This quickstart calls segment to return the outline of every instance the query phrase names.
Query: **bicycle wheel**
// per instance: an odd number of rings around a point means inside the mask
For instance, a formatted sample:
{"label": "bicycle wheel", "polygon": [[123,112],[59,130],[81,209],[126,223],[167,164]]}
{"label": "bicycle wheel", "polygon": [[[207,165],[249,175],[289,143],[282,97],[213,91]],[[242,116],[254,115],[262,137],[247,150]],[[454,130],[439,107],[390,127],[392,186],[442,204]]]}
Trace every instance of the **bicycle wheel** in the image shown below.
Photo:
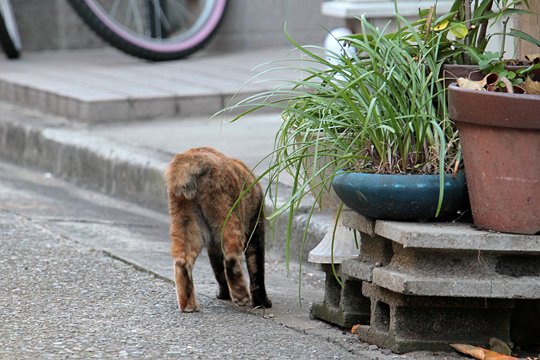
{"label": "bicycle wheel", "polygon": [[182,58],[204,47],[216,31],[222,19],[226,6],[227,0],[69,0],[70,4],[91,29],[95,31],[102,39],[117,48],[131,55],[145,59],[155,61],[173,60]]}
{"label": "bicycle wheel", "polygon": [[7,57],[11,59],[15,59],[19,57],[22,49],[21,42],[15,19],[9,0],[0,0],[0,43]]}

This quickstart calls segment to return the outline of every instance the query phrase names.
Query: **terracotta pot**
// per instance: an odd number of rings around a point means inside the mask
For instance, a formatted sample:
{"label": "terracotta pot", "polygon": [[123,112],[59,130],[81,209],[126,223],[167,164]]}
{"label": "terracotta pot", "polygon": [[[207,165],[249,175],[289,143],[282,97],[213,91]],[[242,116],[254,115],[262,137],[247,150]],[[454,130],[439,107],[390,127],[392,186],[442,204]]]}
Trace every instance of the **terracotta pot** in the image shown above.
{"label": "terracotta pot", "polygon": [[[482,80],[486,74],[483,74],[478,65],[469,65],[447,64],[443,64],[440,77],[443,79],[446,89],[451,83],[455,83],[459,77],[466,78],[473,80]],[[527,66],[519,65],[505,65],[506,70],[513,71],[527,68]],[[533,76],[540,77],[540,69],[535,69],[537,70],[532,71]]]}
{"label": "terracotta pot", "polygon": [[449,88],[449,107],[450,117],[458,126],[463,152],[463,157],[474,224],[481,228],[513,233],[534,234],[540,232],[540,95],[520,95],[461,89],[452,83]]}

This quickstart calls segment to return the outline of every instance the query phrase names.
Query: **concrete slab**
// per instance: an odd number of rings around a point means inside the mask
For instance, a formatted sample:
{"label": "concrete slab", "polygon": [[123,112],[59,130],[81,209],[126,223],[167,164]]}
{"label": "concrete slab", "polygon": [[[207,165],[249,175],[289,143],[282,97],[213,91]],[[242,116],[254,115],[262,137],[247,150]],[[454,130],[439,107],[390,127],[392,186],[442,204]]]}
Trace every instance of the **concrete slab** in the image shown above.
{"label": "concrete slab", "polygon": [[86,129],[88,133],[108,139],[115,143],[131,146],[140,146],[172,154],[184,151],[193,147],[211,146],[216,148],[230,156],[240,158],[259,174],[266,170],[269,160],[264,157],[271,153],[275,135],[281,123],[279,115],[275,114],[264,114],[260,115],[253,115],[241,121],[233,123],[227,123],[225,117],[210,118],[206,117],[168,119],[143,122],[100,125],[91,126]]}
{"label": "concrete slab", "polygon": [[540,292],[540,285],[538,276],[511,277],[494,273],[486,273],[480,274],[475,271],[470,271],[468,276],[461,274],[448,274],[436,273],[424,274],[418,271],[389,267],[373,268],[373,283],[397,293],[419,296],[441,296],[469,298],[530,299],[538,299]]}
{"label": "concrete slab", "polygon": [[[289,49],[278,48],[227,54],[203,53],[188,59],[164,63],[151,63],[131,58],[111,49],[103,49],[63,52],[28,53],[18,61],[0,60],[0,101],[4,101],[79,121],[94,123],[99,122],[129,121],[170,117],[211,115],[223,108],[235,94],[240,99],[255,92],[270,90],[276,85],[270,79],[290,80],[298,76],[292,71],[279,71],[264,75],[249,83],[257,73],[253,68],[271,60],[287,59],[294,61],[301,59],[298,53],[289,54]],[[69,109],[64,103],[72,104]]]}
{"label": "concrete slab", "polygon": [[491,251],[495,252],[536,254],[540,253],[540,236],[534,235],[522,235],[502,233],[491,231],[477,230],[471,223],[447,222],[437,222],[429,223],[386,221],[369,219],[352,211],[345,211],[342,220],[344,225],[371,236],[377,235],[400,244],[405,248],[455,251]]}
{"label": "concrete slab", "polygon": [[521,253],[540,253],[540,236],[534,235],[518,235],[486,231],[475,229],[471,224],[455,223],[428,223],[428,224],[381,221],[377,221],[375,227],[375,232],[379,235],[401,244],[405,247],[412,248],[424,248],[446,250],[494,251],[500,252]]}
{"label": "concrete slab", "polygon": [[[167,212],[167,199],[163,173],[173,154],[197,146],[212,146],[247,163],[259,175],[264,172],[269,160],[264,158],[271,150],[276,127],[279,123],[279,117],[268,115],[251,116],[250,121],[226,124],[217,119],[200,118],[188,120],[171,119],[145,123],[141,122],[94,126],[71,122],[63,118],[48,116],[14,107],[0,104],[0,156],[4,159],[25,166],[37,167],[78,185],[131,201],[148,208],[163,212]],[[305,205],[293,218],[293,239],[290,249],[291,257],[307,259],[309,251],[316,246],[329,230],[332,219],[331,214],[322,211],[311,216],[310,229],[303,245],[302,240],[308,216],[309,205]],[[284,253],[283,235],[287,230],[287,213],[273,223],[273,238],[269,239],[268,246]],[[280,185],[280,201],[285,201],[290,191],[284,176]]]}

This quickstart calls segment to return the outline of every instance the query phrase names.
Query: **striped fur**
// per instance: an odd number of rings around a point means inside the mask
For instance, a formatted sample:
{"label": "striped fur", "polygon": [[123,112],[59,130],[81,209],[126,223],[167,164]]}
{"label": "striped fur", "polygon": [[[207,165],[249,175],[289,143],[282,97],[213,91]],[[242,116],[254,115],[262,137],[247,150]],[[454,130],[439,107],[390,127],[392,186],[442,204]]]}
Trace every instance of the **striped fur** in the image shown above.
{"label": "striped fur", "polygon": [[[200,310],[196,300],[192,276],[192,271],[195,261],[203,246],[207,246],[211,264],[219,286],[218,299],[230,299],[239,306],[253,305],[268,308],[272,305],[266,294],[264,279],[264,237],[263,194],[259,184],[255,184],[239,203],[229,218],[227,219],[230,210],[242,191],[254,183],[255,179],[250,170],[240,161],[232,159],[211,148],[194,148],[175,156],[169,165],[165,174],[167,184],[171,222],[170,232],[172,243],[171,252],[174,262],[175,281],[179,306],[182,312],[191,312]],[[244,254],[251,284],[249,290],[244,279],[241,262]]]}

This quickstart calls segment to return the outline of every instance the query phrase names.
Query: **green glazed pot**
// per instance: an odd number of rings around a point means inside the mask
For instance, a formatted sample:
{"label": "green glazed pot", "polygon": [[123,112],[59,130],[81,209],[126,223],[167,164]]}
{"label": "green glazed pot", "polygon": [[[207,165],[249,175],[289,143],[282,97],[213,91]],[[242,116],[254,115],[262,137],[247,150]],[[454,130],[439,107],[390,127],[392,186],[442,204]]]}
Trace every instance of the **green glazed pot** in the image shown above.
{"label": "green glazed pot", "polygon": [[[388,220],[415,221],[428,221],[436,218],[439,195],[439,175],[396,175],[357,173],[348,173],[344,172],[339,174],[334,178],[333,187],[336,193],[345,205],[362,215],[375,219]],[[455,177],[451,175],[445,175],[443,204],[438,218],[447,218],[458,217],[458,211],[467,207],[468,199],[464,173],[460,172]]]}

